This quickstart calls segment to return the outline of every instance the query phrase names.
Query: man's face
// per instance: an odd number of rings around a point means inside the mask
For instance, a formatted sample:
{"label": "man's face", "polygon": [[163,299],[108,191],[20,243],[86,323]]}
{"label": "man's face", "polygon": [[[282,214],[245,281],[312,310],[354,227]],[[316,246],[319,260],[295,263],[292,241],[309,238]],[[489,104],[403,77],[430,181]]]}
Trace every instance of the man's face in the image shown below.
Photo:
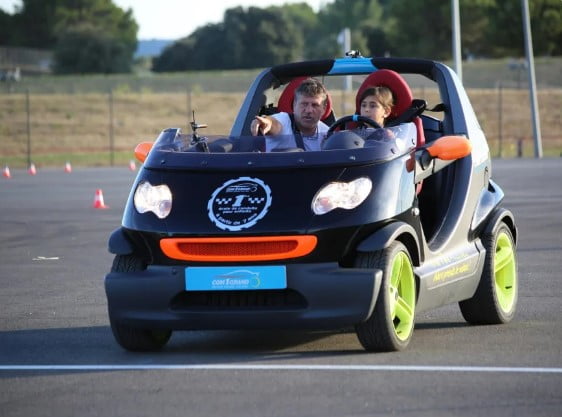
{"label": "man's face", "polygon": [[325,111],[326,105],[323,96],[314,96],[298,95],[297,93],[294,105],[294,110],[295,121],[300,130],[304,133],[313,134],[316,130],[317,124]]}

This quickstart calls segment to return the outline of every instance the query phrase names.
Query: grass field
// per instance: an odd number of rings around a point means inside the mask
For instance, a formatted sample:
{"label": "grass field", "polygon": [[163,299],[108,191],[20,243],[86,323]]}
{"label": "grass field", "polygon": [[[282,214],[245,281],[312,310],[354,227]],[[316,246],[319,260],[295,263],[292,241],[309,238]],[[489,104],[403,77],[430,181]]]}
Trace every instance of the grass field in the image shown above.
{"label": "grass field", "polygon": [[[98,75],[82,76],[76,75],[23,77],[20,83],[0,83],[0,93],[24,93],[28,91],[33,94],[71,94],[106,93],[111,90],[120,93],[171,93],[191,91],[196,92],[242,93],[247,91],[249,85],[261,69],[250,70],[216,71],[173,73],[164,73],[158,74],[145,71],[133,74]],[[474,60],[463,63],[463,82],[466,88],[496,88],[500,82],[508,88],[526,88],[527,74],[523,61],[519,59],[504,58],[492,60]],[[537,86],[541,89],[562,88],[562,57],[538,57],[534,59]],[[423,87],[413,83],[412,88]]]}
{"label": "grass field", "polygon": [[[44,92],[39,92],[37,80],[30,80],[28,86],[29,94],[18,90],[0,93],[0,164],[16,167],[26,167],[30,158],[37,166],[63,166],[66,161],[85,166],[116,164],[125,164],[132,158],[134,146],[141,141],[153,141],[163,128],[180,127],[187,132],[192,109],[196,111],[197,122],[209,124],[206,134],[225,134],[229,131],[248,86],[256,72],[247,72],[183,74],[184,79],[191,82],[190,87],[178,87],[172,92],[156,92],[149,88],[134,89],[129,86],[131,76],[68,78],[65,85],[63,78],[42,78]],[[524,157],[532,157],[534,148],[528,90],[517,80],[502,73],[508,70],[505,63],[491,62],[485,67],[479,61],[462,70],[469,84],[477,82],[482,85],[490,84],[493,77],[503,76],[502,85],[511,87],[495,88],[466,88],[495,156],[514,157],[521,151]],[[539,89],[538,97],[544,156],[560,156],[562,149],[562,87],[560,58],[547,74],[549,87]],[[331,88],[336,116],[353,113],[354,96]],[[426,99],[430,107],[438,103],[436,92],[422,86],[413,86],[414,97]],[[113,81],[112,93],[108,93],[99,80]],[[162,76],[164,80],[177,79],[178,74]],[[547,80],[541,63],[542,81]],[[213,91],[222,85],[225,91]],[[79,92],[98,89],[98,92]],[[224,86],[230,86],[234,91],[230,91]]]}

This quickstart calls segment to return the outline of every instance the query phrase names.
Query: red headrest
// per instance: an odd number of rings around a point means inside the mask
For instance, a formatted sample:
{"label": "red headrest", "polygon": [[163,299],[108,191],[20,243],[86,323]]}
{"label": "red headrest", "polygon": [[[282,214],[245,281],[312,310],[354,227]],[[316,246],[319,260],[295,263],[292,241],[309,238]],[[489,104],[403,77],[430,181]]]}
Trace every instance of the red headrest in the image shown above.
{"label": "red headrest", "polygon": [[[278,111],[281,112],[293,113],[293,105],[294,101],[295,91],[302,82],[309,77],[303,76],[294,79],[287,85],[279,98],[278,103]],[[329,93],[327,96],[326,109],[320,120],[323,120],[330,116],[332,109],[332,101]]]}
{"label": "red headrest", "polygon": [[413,98],[412,93],[408,85],[401,75],[394,71],[386,69],[381,69],[370,74],[363,82],[358,90],[356,97],[356,113],[360,115],[360,106],[361,108],[360,98],[364,91],[369,87],[384,86],[388,87],[392,91],[394,98],[394,105],[390,117],[393,118],[398,116],[411,106],[411,103]]}

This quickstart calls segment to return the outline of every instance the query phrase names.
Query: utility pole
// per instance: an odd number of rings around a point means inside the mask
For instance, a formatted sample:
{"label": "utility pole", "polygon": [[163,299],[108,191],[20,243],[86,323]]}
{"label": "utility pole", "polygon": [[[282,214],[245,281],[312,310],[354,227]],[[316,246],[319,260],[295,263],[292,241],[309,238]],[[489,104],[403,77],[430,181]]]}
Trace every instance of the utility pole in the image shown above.
{"label": "utility pole", "polygon": [[529,85],[529,90],[531,106],[532,121],[534,141],[534,152],[535,158],[542,158],[543,154],[542,149],[542,144],[540,124],[540,120],[536,90],[536,84],[534,66],[534,61],[529,11],[528,0],[522,0],[522,11],[526,58],[527,62]]}
{"label": "utility pole", "polygon": [[[338,43],[342,46],[343,52],[344,57],[348,51],[349,52],[351,48],[351,34],[349,28],[344,28],[338,35],[337,39]],[[352,81],[351,76],[345,76],[344,78],[343,91],[351,91],[352,87]]]}
{"label": "utility pole", "polygon": [[461,44],[460,23],[459,0],[451,0],[452,17],[453,49],[453,55],[455,71],[461,82],[462,82],[463,78],[462,73],[462,61]]}

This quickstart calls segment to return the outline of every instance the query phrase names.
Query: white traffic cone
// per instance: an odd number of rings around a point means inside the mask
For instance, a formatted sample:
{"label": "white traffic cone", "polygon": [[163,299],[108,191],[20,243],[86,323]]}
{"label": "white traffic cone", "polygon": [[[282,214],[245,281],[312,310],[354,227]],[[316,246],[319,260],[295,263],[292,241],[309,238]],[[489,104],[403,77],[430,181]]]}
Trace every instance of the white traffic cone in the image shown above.
{"label": "white traffic cone", "polygon": [[93,205],[94,208],[99,209],[105,209],[109,208],[104,202],[103,194],[101,189],[97,189],[95,193],[95,197]]}
{"label": "white traffic cone", "polygon": [[29,175],[36,175],[37,173],[37,171],[34,163],[31,163],[28,170]]}

